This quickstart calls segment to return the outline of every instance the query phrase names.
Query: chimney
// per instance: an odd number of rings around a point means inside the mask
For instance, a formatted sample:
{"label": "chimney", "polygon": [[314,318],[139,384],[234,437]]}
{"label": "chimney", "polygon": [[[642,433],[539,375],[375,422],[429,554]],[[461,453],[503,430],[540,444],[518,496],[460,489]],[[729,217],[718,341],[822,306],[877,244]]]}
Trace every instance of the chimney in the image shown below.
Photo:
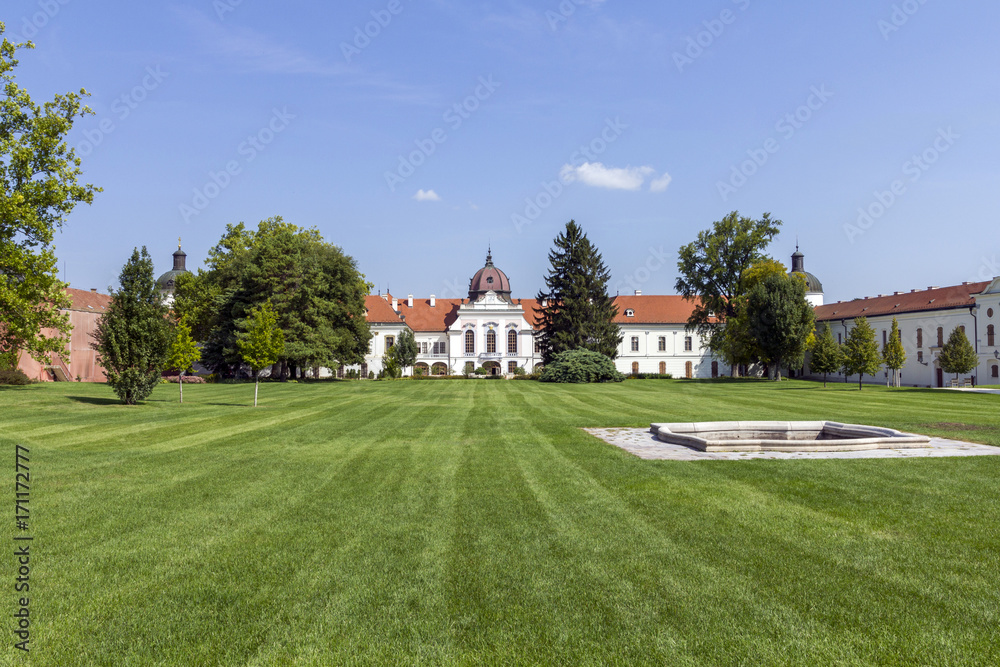
{"label": "chimney", "polygon": [[635,290],[634,295],[637,296],[642,296],[642,291],[640,290]]}
{"label": "chimney", "polygon": [[98,292],[97,288],[91,288],[90,290],[91,292],[96,294]]}
{"label": "chimney", "polygon": [[431,296],[430,294],[430,307],[436,307],[436,296],[432,294]]}
{"label": "chimney", "polygon": [[393,297],[391,305],[393,310],[397,312],[398,312],[399,308],[398,303],[398,299]]}
{"label": "chimney", "polygon": [[413,296],[411,293],[407,298],[407,304],[408,308],[413,308]]}
{"label": "chimney", "polygon": [[384,300],[388,301],[388,293],[384,294],[380,294],[381,298]]}

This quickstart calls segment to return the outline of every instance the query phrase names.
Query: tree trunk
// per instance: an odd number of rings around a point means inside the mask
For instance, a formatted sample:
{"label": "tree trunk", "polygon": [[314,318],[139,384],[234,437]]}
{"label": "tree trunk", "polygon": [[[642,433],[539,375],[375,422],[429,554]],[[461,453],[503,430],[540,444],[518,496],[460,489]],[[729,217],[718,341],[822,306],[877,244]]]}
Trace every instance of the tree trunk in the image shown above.
{"label": "tree trunk", "polygon": [[259,380],[260,372],[258,371],[256,375],[255,389],[254,402],[254,407],[257,407],[258,401]]}
{"label": "tree trunk", "polygon": [[827,384],[827,373],[824,373],[824,388],[826,388]]}
{"label": "tree trunk", "polygon": [[859,391],[863,391],[863,373],[862,373],[860,374],[859,375]]}
{"label": "tree trunk", "polygon": [[179,401],[182,405],[183,401],[183,370],[179,374],[179,393],[180,399]]}

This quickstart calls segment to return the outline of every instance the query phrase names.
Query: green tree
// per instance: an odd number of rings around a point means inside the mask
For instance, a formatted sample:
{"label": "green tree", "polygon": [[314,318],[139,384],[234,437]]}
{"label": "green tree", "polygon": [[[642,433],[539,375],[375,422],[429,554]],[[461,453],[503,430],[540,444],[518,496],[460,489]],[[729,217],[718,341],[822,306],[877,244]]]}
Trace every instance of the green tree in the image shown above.
{"label": "green tree", "polygon": [[622,338],[621,330],[615,322],[618,310],[606,291],[610,275],[597,248],[591,243],[579,225],[572,219],[554,241],[555,247],[549,254],[550,270],[545,279],[546,288],[537,295],[539,306],[535,311],[538,316],[540,329],[536,336],[544,363],[548,365],[557,353],[579,349],[591,350],[612,359],[616,358]]}
{"label": "green tree", "polygon": [[[3,38],[0,48],[0,81],[4,87],[0,107],[0,367],[15,367],[21,350],[42,363],[50,352],[65,356],[70,328],[69,318],[59,310],[70,306],[65,283],[58,280],[57,262],[53,246],[54,235],[78,203],[91,203],[98,187],[78,184],[81,161],[64,141],[77,119],[93,112],[80,101],[89,94],[84,90],[57,96],[40,106],[15,82],[16,50],[34,47],[31,43],[15,44]],[[0,21],[0,37],[6,26]]]}
{"label": "green tree", "polygon": [[401,372],[407,368],[413,366],[416,362],[418,350],[414,335],[410,329],[406,328],[399,335],[396,339],[394,346],[390,349],[389,353],[394,359]]}
{"label": "green tree", "polygon": [[974,370],[978,365],[978,357],[967,337],[962,327],[956,327],[951,333],[949,337],[938,356],[938,362],[943,371],[947,373],[954,373],[957,381],[959,375]]}
{"label": "green tree", "polygon": [[894,317],[892,321],[891,330],[888,338],[882,350],[882,360],[886,368],[892,372],[888,380],[892,386],[897,387],[901,385],[900,371],[905,366],[906,360],[906,354],[902,341],[897,319]]}
{"label": "green tree", "polygon": [[805,284],[799,280],[782,272],[768,275],[747,293],[745,316],[747,321],[747,330],[754,340],[762,361],[768,365],[769,375],[779,380],[782,366],[801,368],[814,326],[815,315],[812,307],[806,299]]}
{"label": "green tree", "polygon": [[827,375],[836,372],[843,367],[843,355],[840,346],[834,338],[829,322],[824,323],[823,332],[812,349],[810,364],[811,371],[817,373],[823,373],[824,379],[824,387],[826,387]]}
{"label": "green tree", "polygon": [[[748,363],[752,348],[739,330],[742,325],[738,320],[740,303],[749,290],[749,280],[751,267],[765,265],[768,259],[763,252],[780,229],[781,220],[772,220],[768,212],[757,220],[740,216],[736,210],[715,223],[711,230],[700,232],[695,241],[679,249],[678,276],[675,287],[680,294],[694,303],[694,308],[688,322],[688,329],[699,333],[713,351],[721,355],[736,368],[741,363]],[[737,319],[730,331],[726,331],[732,319]]]}
{"label": "green tree", "polygon": [[159,381],[168,356],[170,345],[170,328],[165,307],[154,278],[153,263],[145,247],[134,250],[119,277],[120,289],[111,291],[111,303],[98,322],[92,346],[98,353],[107,376],[107,382],[125,405],[133,405],[147,398]]}
{"label": "green tree", "polygon": [[179,402],[183,404],[183,373],[193,371],[193,364],[200,360],[201,354],[191,334],[191,329],[184,318],[181,318],[174,327],[173,335],[166,364],[167,370],[176,370],[180,373],[178,378],[179,392]]}
{"label": "green tree", "polygon": [[237,335],[237,346],[243,362],[250,366],[254,373],[255,383],[254,408],[258,406],[258,399],[260,372],[266,367],[273,365],[280,357],[284,348],[284,332],[279,328],[276,314],[269,301],[250,310],[249,317],[242,322]]}
{"label": "green tree", "polygon": [[874,376],[878,371],[881,365],[881,357],[875,337],[874,331],[865,317],[859,317],[854,319],[854,326],[848,334],[843,347],[843,368],[846,376],[859,374],[859,391],[863,388],[862,381],[865,374]]}
{"label": "green tree", "polygon": [[382,376],[392,380],[399,378],[401,374],[401,367],[398,358],[393,352],[393,348],[383,355],[383,367]]}
{"label": "green tree", "polygon": [[270,300],[285,336],[285,348],[279,363],[295,377],[298,369],[319,366],[351,365],[363,362],[371,336],[365,313],[365,298],[371,286],[358,271],[355,261],[335,246],[325,242],[317,230],[299,228],[276,217],[261,222],[255,232],[241,224],[228,226],[222,239],[209,253],[206,271],[178,281],[175,311],[194,317],[193,330],[204,342],[205,364],[223,374],[231,374],[242,361],[236,343],[238,324],[255,307]]}

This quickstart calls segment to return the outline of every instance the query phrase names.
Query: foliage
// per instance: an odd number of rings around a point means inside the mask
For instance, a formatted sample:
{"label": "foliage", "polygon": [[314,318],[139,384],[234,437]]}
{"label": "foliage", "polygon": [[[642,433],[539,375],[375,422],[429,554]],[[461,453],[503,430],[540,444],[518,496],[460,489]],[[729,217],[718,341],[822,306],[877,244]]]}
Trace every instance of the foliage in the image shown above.
{"label": "foliage", "polygon": [[736,210],[719,221],[714,222],[712,230],[701,231],[695,241],[679,249],[678,276],[675,287],[680,294],[693,302],[694,308],[688,322],[688,329],[699,333],[713,352],[722,356],[729,365],[736,366],[753,361],[755,350],[745,331],[746,322],[730,322],[738,317],[741,301],[751,287],[750,278],[762,280],[779,266],[762,253],[779,230],[782,221],[772,220],[768,212],[758,220],[740,216]]}
{"label": "foliage", "polygon": [[954,373],[957,379],[960,374],[970,372],[978,366],[978,356],[961,327],[956,327],[951,333],[938,356],[938,362],[943,371],[947,373]]}
{"label": "foliage", "polygon": [[[193,371],[193,364],[200,360],[202,354],[191,336],[191,328],[183,317],[175,326],[166,364],[166,369],[177,370],[182,378],[185,372]],[[183,380],[179,383],[179,402],[183,403]]]}
{"label": "foliage", "polygon": [[616,357],[622,338],[621,330],[614,321],[618,310],[606,291],[610,275],[597,248],[591,243],[579,225],[572,219],[554,241],[555,247],[549,254],[550,270],[545,279],[546,288],[537,295],[540,331],[536,335],[544,363],[548,364],[557,354],[572,350],[585,349],[600,353],[612,360]]}
{"label": "foliage", "polygon": [[19,369],[0,369],[0,385],[23,386],[32,384],[33,382],[24,372]]}
{"label": "foliage", "polygon": [[673,375],[669,373],[637,373],[635,374],[630,374],[625,376],[625,380],[634,380],[657,379],[673,379]]}
{"label": "foliage", "polygon": [[119,275],[120,289],[111,291],[111,303],[98,322],[92,346],[98,353],[100,362],[107,374],[107,382],[125,405],[133,405],[149,396],[159,379],[169,354],[171,335],[166,309],[155,281],[152,260],[144,246],[141,250],[135,249]]}
{"label": "foliage", "polygon": [[394,348],[392,348],[382,357],[383,369],[379,377],[385,377],[389,379],[395,379],[401,376],[402,370],[398,358],[393,352]]}
{"label": "foliage", "polygon": [[603,354],[585,349],[578,349],[559,353],[553,356],[552,362],[546,366],[541,378],[542,382],[570,383],[622,382],[626,377],[618,372],[612,360]]}
{"label": "foliage", "polygon": [[255,379],[255,390],[254,405],[256,408],[261,369],[276,363],[284,350],[284,332],[278,325],[277,316],[268,300],[265,304],[252,308],[247,318],[240,322],[236,342],[242,361],[252,367]]}
{"label": "foliage", "polygon": [[843,356],[843,369],[846,376],[859,375],[859,391],[863,388],[863,378],[866,374],[874,376],[880,368],[882,361],[873,330],[865,317],[859,317],[854,319],[854,326],[848,334],[842,348]]}
{"label": "foliage", "polygon": [[488,371],[484,368],[486,367],[479,366],[481,367],[478,367],[474,370],[474,374],[480,376],[484,376],[488,374]]}
{"label": "foliage", "polygon": [[388,351],[387,355],[392,357],[396,366],[401,372],[415,364],[418,351],[413,332],[408,328],[404,328],[402,332],[398,335],[392,348]]}
{"label": "foliage", "polygon": [[744,316],[747,325],[746,329],[754,341],[760,360],[768,365],[775,379],[780,379],[780,367],[785,366],[797,368],[802,366],[808,343],[814,328],[815,312],[805,297],[805,283],[782,272],[771,273],[752,287],[747,295]]}
{"label": "foliage", "polygon": [[893,317],[890,334],[882,350],[882,360],[887,369],[892,371],[890,381],[893,386],[899,387],[901,383],[900,370],[905,366],[906,360],[906,354],[902,341],[897,319]]}
{"label": "foliage", "polygon": [[247,229],[243,223],[228,226],[221,240],[209,253],[206,269],[195,275],[181,277],[177,282],[174,309],[179,316],[189,316],[195,338],[204,342],[204,364],[227,376],[235,373],[241,360],[236,343],[238,324],[254,308],[269,300],[285,337],[285,346],[279,361],[296,378],[299,369],[320,366],[331,368],[362,363],[372,336],[365,315],[365,298],[370,286],[358,271],[355,260],[324,240],[317,229],[302,229],[275,217],[260,222],[256,231]]}
{"label": "foliage", "polygon": [[824,377],[824,388],[826,385],[828,373],[835,373],[843,367],[843,354],[840,346],[834,338],[829,322],[824,323],[823,332],[811,350],[810,368],[813,373],[822,373]]}
{"label": "foliage", "polygon": [[516,366],[513,373],[514,376],[523,376],[527,374],[526,370],[522,367],[520,366]]}
{"label": "foliage", "polygon": [[[59,310],[70,306],[65,284],[58,279],[57,261],[53,246],[54,235],[78,203],[90,204],[99,188],[78,183],[81,161],[65,141],[76,120],[93,112],[80,101],[89,94],[85,90],[56,96],[40,106],[15,82],[16,50],[34,47],[31,43],[15,44],[4,38],[0,44],[0,82],[4,93],[0,107],[0,324],[0,367],[15,368],[19,351],[23,351],[42,364],[51,352],[66,358],[70,319]],[[6,26],[0,21],[0,37]]]}

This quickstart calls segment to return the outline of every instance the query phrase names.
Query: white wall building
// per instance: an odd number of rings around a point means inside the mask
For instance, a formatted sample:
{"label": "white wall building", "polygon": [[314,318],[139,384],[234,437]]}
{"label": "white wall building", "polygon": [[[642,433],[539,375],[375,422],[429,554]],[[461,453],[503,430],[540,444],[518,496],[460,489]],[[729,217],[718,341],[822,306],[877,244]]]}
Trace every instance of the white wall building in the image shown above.
{"label": "white wall building", "polygon": [[[538,302],[534,299],[513,299],[508,276],[493,264],[492,256],[488,254],[486,264],[470,281],[469,297],[465,299],[399,298],[387,294],[367,297],[367,315],[374,337],[364,364],[347,368],[377,375],[382,369],[382,357],[406,327],[412,331],[418,346],[416,369],[429,374],[460,374],[482,366],[492,373],[510,375],[519,367],[530,373],[541,369],[542,358],[535,345]],[[643,295],[637,292],[634,296],[621,296],[614,299],[620,311],[615,321],[622,327],[623,339],[615,364],[621,373],[669,373],[677,377],[712,377],[730,373],[702,347],[699,336],[684,330],[694,306],[679,296]]]}

